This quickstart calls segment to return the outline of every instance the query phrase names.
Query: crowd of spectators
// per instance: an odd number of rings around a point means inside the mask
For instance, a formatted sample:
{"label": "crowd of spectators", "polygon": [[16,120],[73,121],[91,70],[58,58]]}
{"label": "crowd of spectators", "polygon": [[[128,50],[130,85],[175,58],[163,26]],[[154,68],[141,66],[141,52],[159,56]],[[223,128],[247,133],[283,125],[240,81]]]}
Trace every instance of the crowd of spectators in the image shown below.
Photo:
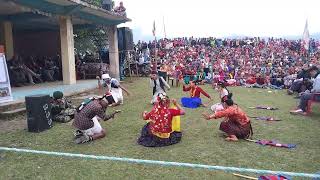
{"label": "crowd of spectators", "polygon": [[61,73],[62,68],[61,59],[59,55],[52,57],[41,57],[31,56],[23,57],[15,54],[11,60],[7,61],[8,71],[11,85],[16,87],[45,82],[50,82],[60,80],[62,80],[62,71]]}
{"label": "crowd of spectators", "polygon": [[[139,62],[146,61],[150,61],[156,54],[161,71],[165,72],[178,80],[184,78],[185,81],[196,78],[198,82],[205,82],[212,83],[223,80],[232,85],[240,85],[248,87],[272,88],[281,89],[290,87],[290,92],[295,91],[301,92],[313,87],[308,72],[310,66],[320,66],[320,42],[311,38],[308,49],[305,48],[302,40],[291,40],[279,38],[279,39],[272,38],[264,39],[256,37],[254,38],[232,39],[200,38],[190,38],[161,39],[157,41],[151,41],[147,42],[139,41],[135,47],[136,51],[140,54],[139,58]],[[294,83],[294,88],[291,88],[293,82],[298,81],[303,83]]]}

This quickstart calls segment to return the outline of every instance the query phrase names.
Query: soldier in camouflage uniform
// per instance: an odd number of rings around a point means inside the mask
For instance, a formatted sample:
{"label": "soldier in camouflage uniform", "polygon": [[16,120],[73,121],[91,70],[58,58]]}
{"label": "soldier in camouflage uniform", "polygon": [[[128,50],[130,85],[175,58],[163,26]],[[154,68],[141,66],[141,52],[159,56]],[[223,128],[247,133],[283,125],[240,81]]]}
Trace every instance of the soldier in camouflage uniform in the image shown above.
{"label": "soldier in camouflage uniform", "polygon": [[71,101],[67,100],[64,96],[63,98],[63,93],[59,91],[55,91],[53,94],[53,96],[51,104],[52,107],[51,112],[53,121],[65,123],[71,121],[73,118],[76,111],[75,107],[71,104]]}

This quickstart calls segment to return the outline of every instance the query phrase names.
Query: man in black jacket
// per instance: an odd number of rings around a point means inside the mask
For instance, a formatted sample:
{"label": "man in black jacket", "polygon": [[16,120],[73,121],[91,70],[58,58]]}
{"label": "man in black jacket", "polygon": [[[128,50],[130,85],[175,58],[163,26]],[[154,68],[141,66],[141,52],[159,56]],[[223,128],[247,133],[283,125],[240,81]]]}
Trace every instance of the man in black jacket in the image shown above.
{"label": "man in black jacket", "polygon": [[151,104],[155,103],[157,99],[158,94],[163,93],[167,92],[166,91],[165,86],[168,89],[170,89],[170,87],[167,83],[163,78],[164,77],[159,77],[156,71],[152,71],[150,77],[150,85],[153,89],[153,97],[151,101]]}

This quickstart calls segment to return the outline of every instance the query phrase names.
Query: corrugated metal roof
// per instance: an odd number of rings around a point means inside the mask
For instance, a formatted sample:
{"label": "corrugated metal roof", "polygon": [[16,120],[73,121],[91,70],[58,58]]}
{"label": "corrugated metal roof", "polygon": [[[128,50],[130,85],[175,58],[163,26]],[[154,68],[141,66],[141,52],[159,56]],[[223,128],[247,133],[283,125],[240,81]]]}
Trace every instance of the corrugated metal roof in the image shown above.
{"label": "corrugated metal roof", "polygon": [[[18,21],[27,20],[23,23],[26,24],[28,19],[33,22],[41,22],[46,23],[46,21],[49,21],[48,18],[52,21],[52,19],[56,19],[61,16],[71,16],[72,18],[73,24],[78,25],[78,24],[99,25],[117,25],[131,20],[123,16],[117,15],[110,11],[108,11],[79,0],[0,0],[0,20]],[[40,16],[31,16],[28,13],[38,14]],[[54,20],[53,20],[53,22],[59,22]],[[52,22],[49,23],[52,24]]]}

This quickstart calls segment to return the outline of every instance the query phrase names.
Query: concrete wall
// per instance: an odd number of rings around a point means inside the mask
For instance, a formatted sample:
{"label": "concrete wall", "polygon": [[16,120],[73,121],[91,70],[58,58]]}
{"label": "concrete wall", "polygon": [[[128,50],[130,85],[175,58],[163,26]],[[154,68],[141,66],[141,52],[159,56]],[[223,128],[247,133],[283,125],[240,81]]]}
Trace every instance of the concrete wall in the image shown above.
{"label": "concrete wall", "polygon": [[4,30],[2,24],[2,22],[0,22],[0,45],[4,45],[5,43],[4,34]]}
{"label": "concrete wall", "polygon": [[14,50],[15,54],[17,53],[21,55],[28,56],[32,55],[41,56],[55,56],[56,54],[60,54],[60,35],[59,31],[34,32],[30,31],[14,31],[13,37],[14,41]]}

